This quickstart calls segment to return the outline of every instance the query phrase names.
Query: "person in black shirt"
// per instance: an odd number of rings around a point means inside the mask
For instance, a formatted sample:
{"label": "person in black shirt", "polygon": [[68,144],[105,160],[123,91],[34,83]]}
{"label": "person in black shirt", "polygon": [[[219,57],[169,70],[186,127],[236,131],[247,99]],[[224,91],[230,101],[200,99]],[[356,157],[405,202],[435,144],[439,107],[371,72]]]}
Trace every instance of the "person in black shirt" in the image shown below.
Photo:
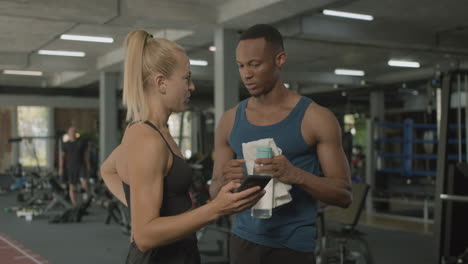
{"label": "person in black shirt", "polygon": [[80,182],[84,190],[88,193],[88,182],[87,178],[90,171],[90,163],[88,158],[87,147],[87,142],[85,139],[76,137],[76,128],[70,127],[67,132],[69,139],[69,141],[63,144],[62,155],[59,164],[59,176],[63,178],[64,172],[64,163],[69,187],[69,194],[71,202],[75,207],[77,204],[77,199],[75,195],[75,186]]}

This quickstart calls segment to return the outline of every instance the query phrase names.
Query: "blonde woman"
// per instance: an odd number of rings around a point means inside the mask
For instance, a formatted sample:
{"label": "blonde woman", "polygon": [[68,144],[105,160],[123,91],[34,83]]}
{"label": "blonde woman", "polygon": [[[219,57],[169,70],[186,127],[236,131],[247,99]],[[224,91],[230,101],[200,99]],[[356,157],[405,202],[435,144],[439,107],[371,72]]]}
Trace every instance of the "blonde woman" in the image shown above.
{"label": "blonde woman", "polygon": [[145,31],[139,30],[128,34],[126,40],[126,48],[123,101],[127,108],[127,121],[131,124],[126,130],[121,143],[101,166],[101,174],[107,186],[116,197],[130,208],[132,220],[132,240],[126,263],[201,263],[194,232],[198,229],[221,216],[242,211],[254,205],[264,193],[257,186],[236,194],[232,192],[240,183],[232,182],[223,187],[215,199],[208,204],[192,210],[188,189],[192,179],[191,169],[182,156],[166,125],[171,112],[183,112],[195,88],[190,75],[189,60],[182,47],[168,40],[154,38]]}

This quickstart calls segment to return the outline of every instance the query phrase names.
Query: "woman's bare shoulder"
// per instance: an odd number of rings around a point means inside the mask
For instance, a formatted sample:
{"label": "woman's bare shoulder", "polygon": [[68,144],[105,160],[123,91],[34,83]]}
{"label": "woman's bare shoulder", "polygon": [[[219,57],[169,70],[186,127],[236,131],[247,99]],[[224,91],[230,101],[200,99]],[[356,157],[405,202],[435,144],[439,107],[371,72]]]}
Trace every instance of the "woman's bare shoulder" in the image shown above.
{"label": "woman's bare shoulder", "polygon": [[137,155],[139,153],[147,154],[151,154],[158,153],[158,157],[165,154],[168,155],[169,153],[166,145],[161,135],[151,127],[144,123],[136,123],[126,129],[121,144],[126,155]]}

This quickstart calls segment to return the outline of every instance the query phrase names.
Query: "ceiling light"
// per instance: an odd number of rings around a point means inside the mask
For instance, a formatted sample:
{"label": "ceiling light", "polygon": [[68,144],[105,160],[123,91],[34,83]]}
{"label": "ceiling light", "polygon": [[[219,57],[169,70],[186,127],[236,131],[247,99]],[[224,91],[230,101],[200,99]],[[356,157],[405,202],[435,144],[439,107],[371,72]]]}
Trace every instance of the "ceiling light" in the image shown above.
{"label": "ceiling light", "polygon": [[20,75],[37,76],[42,76],[43,74],[42,72],[38,71],[32,71],[14,70],[4,70],[3,72],[4,74],[15,75]]}
{"label": "ceiling light", "polygon": [[365,72],[361,70],[343,69],[335,69],[335,72],[333,72],[337,75],[341,75],[356,76],[364,76],[365,74]]}
{"label": "ceiling light", "polygon": [[370,21],[374,20],[373,16],[369,15],[353,13],[337,11],[333,10],[328,10],[326,9],[321,12],[325,15],[341,17],[355,19]]}
{"label": "ceiling light", "polygon": [[399,67],[403,67],[418,68],[420,67],[420,63],[419,62],[407,61],[393,60],[389,60],[388,63],[389,66]]}
{"label": "ceiling light", "polygon": [[216,47],[215,46],[211,46],[210,45],[209,50],[213,52],[216,51]]}
{"label": "ceiling light", "polygon": [[85,56],[85,52],[72,51],[68,51],[50,50],[40,50],[39,49],[38,54],[45,55],[65,56],[78,57],[83,57]]}
{"label": "ceiling light", "polygon": [[208,62],[204,60],[194,60],[190,59],[189,62],[190,60],[190,65],[199,66],[207,66],[208,64]]}
{"label": "ceiling light", "polygon": [[85,41],[90,42],[109,43],[113,43],[114,39],[109,37],[99,37],[91,36],[73,35],[63,34],[59,37],[62,39],[66,40]]}

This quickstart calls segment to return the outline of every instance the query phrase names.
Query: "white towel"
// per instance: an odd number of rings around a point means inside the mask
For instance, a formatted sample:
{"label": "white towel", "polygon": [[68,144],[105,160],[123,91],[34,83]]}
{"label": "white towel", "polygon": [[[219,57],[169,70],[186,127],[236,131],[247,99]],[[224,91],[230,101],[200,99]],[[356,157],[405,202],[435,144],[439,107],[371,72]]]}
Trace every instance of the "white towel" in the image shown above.
{"label": "white towel", "polygon": [[[265,194],[257,203],[252,209],[267,209],[276,208],[293,200],[289,192],[291,185],[283,183],[275,179],[271,179],[265,188],[266,192]],[[243,154],[247,170],[247,175],[253,175],[253,169],[256,157],[256,146],[270,146],[272,149],[272,156],[282,155],[282,150],[276,146],[275,142],[271,137],[263,139],[246,143],[242,143]]]}

